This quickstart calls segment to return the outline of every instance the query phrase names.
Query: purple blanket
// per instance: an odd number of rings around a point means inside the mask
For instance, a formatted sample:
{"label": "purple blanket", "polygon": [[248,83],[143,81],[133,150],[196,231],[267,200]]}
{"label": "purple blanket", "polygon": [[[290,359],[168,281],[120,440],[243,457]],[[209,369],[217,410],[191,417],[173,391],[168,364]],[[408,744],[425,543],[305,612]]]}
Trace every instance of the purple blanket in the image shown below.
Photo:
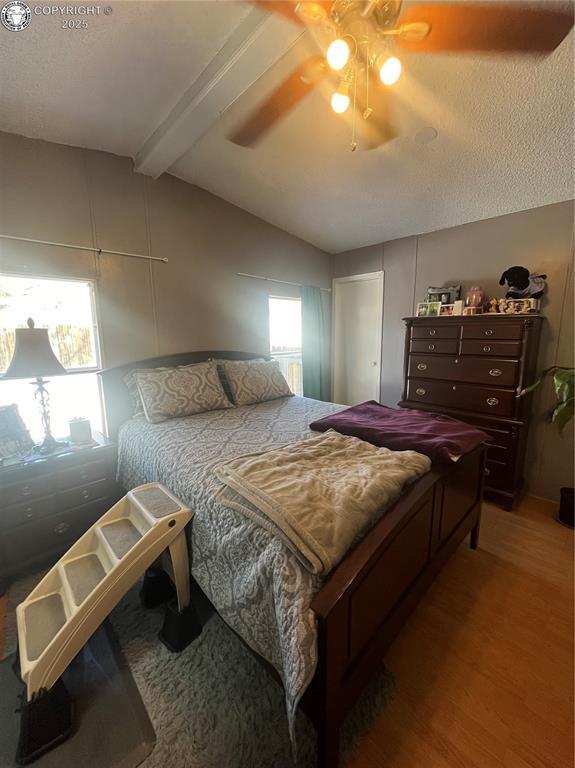
{"label": "purple blanket", "polygon": [[433,462],[448,463],[469,452],[488,439],[488,435],[480,430],[465,423],[447,416],[411,409],[393,409],[371,400],[310,423],[310,429],[321,432],[333,429],[341,434],[353,436],[380,447],[385,447],[395,451],[413,450],[428,456]]}

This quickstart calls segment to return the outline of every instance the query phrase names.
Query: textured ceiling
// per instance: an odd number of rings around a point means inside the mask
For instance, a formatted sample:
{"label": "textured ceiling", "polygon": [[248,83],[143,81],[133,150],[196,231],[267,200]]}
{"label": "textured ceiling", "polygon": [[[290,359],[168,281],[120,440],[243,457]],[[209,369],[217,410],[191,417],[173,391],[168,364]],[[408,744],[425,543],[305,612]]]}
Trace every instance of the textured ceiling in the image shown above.
{"label": "textured ceiling", "polygon": [[[226,141],[226,135],[293,65],[309,52],[309,42],[304,39],[222,114],[204,136],[169,169],[171,173],[198,185],[331,252],[338,251],[560,201],[573,197],[574,59],[573,31],[552,56],[532,61],[518,57],[403,56],[404,75],[393,90],[393,111],[401,136],[378,150],[349,152],[350,124],[330,111],[326,92],[314,92],[254,149],[241,148]],[[1,30],[0,130],[134,156],[247,13],[244,4],[184,2],[177,3],[115,2],[113,17],[100,17],[88,32],[58,30],[58,20],[34,18],[29,29],[14,35]],[[437,139],[424,144],[422,130],[431,125],[437,132]]]}
{"label": "textured ceiling", "polygon": [[[210,132],[171,168],[172,172],[205,188],[330,252],[335,252],[564,200],[573,197],[573,31],[552,56],[534,61],[513,57],[483,58],[464,56],[404,56],[403,76],[394,88],[393,106],[401,136],[378,150],[349,152],[350,125],[330,110],[327,96],[318,92],[309,97],[254,149],[241,148],[225,140],[225,134],[269,88],[283,67],[277,64],[252,90],[234,104]],[[417,132],[429,125],[438,131],[436,140],[423,145],[416,140]],[[289,69],[290,61],[281,62]]]}
{"label": "textured ceiling", "polygon": [[[89,29],[61,29],[63,17],[33,15],[30,27],[19,33],[11,33],[0,26],[0,129],[26,136],[133,156],[191,83],[204,69],[249,9],[247,5],[222,2],[184,2],[111,0],[112,15],[64,18],[87,19]],[[64,5],[79,5],[68,1]]]}

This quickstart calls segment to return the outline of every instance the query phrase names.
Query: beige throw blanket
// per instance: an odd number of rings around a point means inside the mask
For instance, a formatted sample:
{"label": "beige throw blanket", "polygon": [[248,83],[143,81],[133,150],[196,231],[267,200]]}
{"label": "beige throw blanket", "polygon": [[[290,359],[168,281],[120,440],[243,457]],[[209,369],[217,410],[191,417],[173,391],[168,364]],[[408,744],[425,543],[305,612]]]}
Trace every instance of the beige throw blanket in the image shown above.
{"label": "beige throw blanket", "polygon": [[395,452],[385,448],[378,448],[356,438],[331,431],[281,448],[236,458],[215,468],[216,476],[226,485],[218,498],[226,505],[237,509],[280,537],[310,572],[326,575],[343,557],[354,542],[386,507],[392,501],[399,496],[404,485],[417,479],[430,469],[431,463],[427,457],[412,451]]}

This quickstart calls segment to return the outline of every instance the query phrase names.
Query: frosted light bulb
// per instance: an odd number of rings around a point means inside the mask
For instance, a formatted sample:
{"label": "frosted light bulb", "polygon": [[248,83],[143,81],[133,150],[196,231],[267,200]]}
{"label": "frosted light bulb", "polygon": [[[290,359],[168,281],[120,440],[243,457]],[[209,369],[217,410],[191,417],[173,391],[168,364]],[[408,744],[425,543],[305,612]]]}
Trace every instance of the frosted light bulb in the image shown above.
{"label": "frosted light bulb", "polygon": [[348,45],[343,39],[336,39],[329,46],[326,54],[327,62],[331,69],[338,71],[342,69],[348,62],[350,54],[350,50]]}
{"label": "frosted light bulb", "polygon": [[380,68],[380,80],[386,85],[392,85],[397,82],[401,74],[402,67],[400,61],[395,57],[388,57]]}
{"label": "frosted light bulb", "polygon": [[340,114],[344,113],[348,108],[350,103],[350,99],[348,95],[336,91],[333,95],[331,99],[331,106],[334,112]]}

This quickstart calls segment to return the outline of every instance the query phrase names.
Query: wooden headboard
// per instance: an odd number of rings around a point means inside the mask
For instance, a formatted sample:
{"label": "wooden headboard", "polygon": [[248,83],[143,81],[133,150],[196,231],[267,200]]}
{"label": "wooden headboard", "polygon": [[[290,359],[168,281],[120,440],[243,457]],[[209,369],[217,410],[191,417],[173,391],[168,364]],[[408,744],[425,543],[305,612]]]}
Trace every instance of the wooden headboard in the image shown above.
{"label": "wooden headboard", "polygon": [[151,368],[176,366],[204,362],[211,358],[222,358],[234,360],[245,360],[266,357],[261,354],[233,351],[195,351],[174,354],[131,362],[127,364],[104,370],[99,373],[102,383],[104,402],[105,418],[107,435],[115,441],[121,424],[132,416],[133,406],[131,398],[123,379],[130,370],[138,368]]}

